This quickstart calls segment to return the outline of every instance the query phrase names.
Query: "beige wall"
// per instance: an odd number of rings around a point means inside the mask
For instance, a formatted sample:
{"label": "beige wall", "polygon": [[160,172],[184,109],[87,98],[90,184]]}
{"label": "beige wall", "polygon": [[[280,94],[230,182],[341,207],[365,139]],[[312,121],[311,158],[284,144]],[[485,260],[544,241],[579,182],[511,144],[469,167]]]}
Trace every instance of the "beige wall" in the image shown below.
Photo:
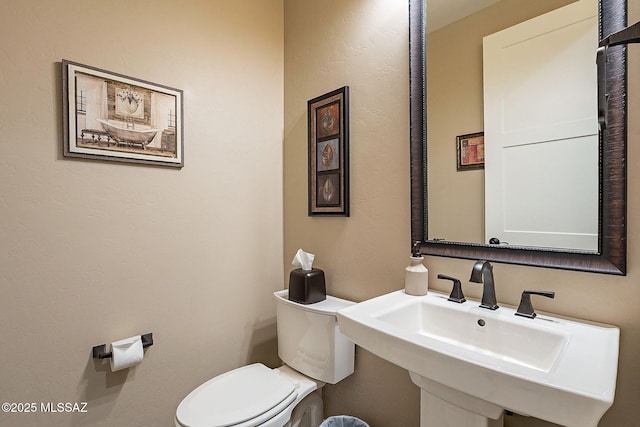
{"label": "beige wall", "polygon": [[[170,426],[178,403],[191,389],[214,375],[254,360],[275,364],[275,312],[270,293],[283,287],[282,258],[283,18],[282,0],[239,2],[232,0],[135,1],[25,0],[20,2],[1,0],[0,13],[0,265],[0,402],[88,402],[87,414],[0,414],[1,426]],[[63,58],[184,90],[185,168],[180,169],[67,159],[62,156],[61,62]],[[156,344],[147,350],[143,363],[130,371],[109,372],[107,364],[97,363],[90,357],[91,346],[152,331]]]}
{"label": "beige wall", "polygon": [[[298,247],[317,255],[314,265],[325,270],[328,293],[358,301],[401,287],[409,245],[409,218],[408,37],[408,3],[394,0],[344,0],[313,1],[285,0],[285,80],[284,215],[285,225],[284,264],[285,280],[292,268],[290,261]],[[307,101],[344,85],[350,86],[351,217],[307,217]],[[326,415],[348,413],[369,421],[375,426],[414,426],[418,424],[419,390],[412,385],[406,372],[364,351],[356,352],[356,373],[337,385],[324,387]]]}
{"label": "beige wall", "polygon": [[[405,27],[407,20],[405,5],[391,5],[392,1],[308,2],[285,0],[285,162],[284,211],[285,215],[284,270],[286,275],[291,268],[289,260],[298,246],[317,254],[317,265],[326,270],[329,292],[358,301],[401,288],[409,247],[409,161],[406,99],[407,68],[399,62],[392,66],[392,61],[407,61]],[[640,152],[635,148],[640,129],[640,84],[637,78],[640,62],[640,47],[630,46],[629,89],[628,275],[621,277],[495,264],[497,294],[501,303],[516,305],[523,288],[548,289],[556,292],[556,299],[536,301],[537,309],[621,326],[621,338],[618,387],[615,403],[599,424],[608,427],[638,425],[636,410],[640,386],[640,300],[638,252],[640,233],[636,212],[640,209]],[[350,218],[307,218],[306,119],[306,100],[343,85],[349,85],[352,90],[351,142],[352,214]],[[351,413],[371,422],[375,427],[418,426],[418,391],[411,384],[406,373],[360,349],[356,355],[356,373],[340,384],[325,387],[325,402],[329,414]],[[472,261],[430,257],[425,262],[430,271],[430,287],[448,291],[447,285],[435,279],[438,272],[468,278]],[[534,419],[515,416],[505,419],[508,427],[543,427],[551,424]],[[630,23],[640,20],[640,0],[630,0]],[[465,293],[479,299],[481,289],[467,283]],[[461,188],[446,186],[447,192],[456,193]],[[479,129],[470,122],[470,132]]]}

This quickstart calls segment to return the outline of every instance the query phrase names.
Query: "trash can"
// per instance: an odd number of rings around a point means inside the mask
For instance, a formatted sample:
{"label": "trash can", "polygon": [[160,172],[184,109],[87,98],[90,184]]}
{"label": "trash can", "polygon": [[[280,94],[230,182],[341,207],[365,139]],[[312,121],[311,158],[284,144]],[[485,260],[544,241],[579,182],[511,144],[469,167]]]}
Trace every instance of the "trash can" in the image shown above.
{"label": "trash can", "polygon": [[370,427],[367,423],[355,417],[349,416],[333,416],[328,418],[321,423],[319,427]]}

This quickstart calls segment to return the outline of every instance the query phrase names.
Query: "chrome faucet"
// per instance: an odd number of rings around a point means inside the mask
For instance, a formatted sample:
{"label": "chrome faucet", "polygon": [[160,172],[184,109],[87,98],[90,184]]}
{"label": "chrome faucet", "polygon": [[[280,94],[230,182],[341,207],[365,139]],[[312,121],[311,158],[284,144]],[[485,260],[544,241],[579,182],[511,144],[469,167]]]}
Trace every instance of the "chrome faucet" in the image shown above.
{"label": "chrome faucet", "polygon": [[482,299],[480,307],[492,310],[495,310],[500,307],[497,305],[494,282],[493,269],[492,265],[487,261],[477,261],[474,265],[471,273],[470,282],[480,283],[484,284]]}

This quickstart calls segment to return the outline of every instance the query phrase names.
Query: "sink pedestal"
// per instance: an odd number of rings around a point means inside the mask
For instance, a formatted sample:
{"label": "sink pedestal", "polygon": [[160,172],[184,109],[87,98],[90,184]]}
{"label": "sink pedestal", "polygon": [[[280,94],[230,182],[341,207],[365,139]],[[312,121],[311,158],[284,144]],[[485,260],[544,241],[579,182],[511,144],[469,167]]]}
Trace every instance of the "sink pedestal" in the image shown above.
{"label": "sink pedestal", "polygon": [[502,408],[440,384],[414,373],[410,373],[411,380],[421,389],[421,404],[420,427],[456,427],[460,426],[471,427],[504,427],[503,417],[504,413]]}

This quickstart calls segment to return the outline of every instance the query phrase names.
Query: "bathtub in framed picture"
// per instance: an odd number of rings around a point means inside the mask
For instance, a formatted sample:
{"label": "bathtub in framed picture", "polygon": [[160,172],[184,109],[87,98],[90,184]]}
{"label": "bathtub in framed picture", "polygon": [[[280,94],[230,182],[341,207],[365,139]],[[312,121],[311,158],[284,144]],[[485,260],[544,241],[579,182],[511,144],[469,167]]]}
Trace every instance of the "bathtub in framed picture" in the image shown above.
{"label": "bathtub in framed picture", "polygon": [[184,166],[183,149],[183,94],[180,90],[69,61],[63,59],[63,86],[64,156],[167,166],[180,168]]}
{"label": "bathtub in framed picture", "polygon": [[309,169],[308,216],[349,216],[349,115],[348,106],[349,88],[345,86],[308,101],[308,135]]}

